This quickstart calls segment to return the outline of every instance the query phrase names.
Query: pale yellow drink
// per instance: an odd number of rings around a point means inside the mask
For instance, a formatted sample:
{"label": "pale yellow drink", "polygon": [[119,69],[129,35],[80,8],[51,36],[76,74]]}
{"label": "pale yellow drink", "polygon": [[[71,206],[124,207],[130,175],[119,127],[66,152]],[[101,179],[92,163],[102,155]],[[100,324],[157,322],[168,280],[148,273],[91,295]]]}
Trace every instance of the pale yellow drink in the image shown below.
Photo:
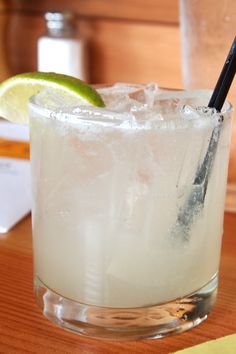
{"label": "pale yellow drink", "polygon": [[[197,209],[185,235],[181,227],[176,226],[180,210],[184,208],[193,188],[202,188],[193,186],[194,177],[205,156],[213,129],[218,123],[219,115],[215,114],[211,116],[191,110],[183,113],[182,104],[206,105],[209,94],[205,92],[191,92],[181,102],[181,93],[167,93],[157,90],[154,96],[148,95],[148,104],[141,102],[146,91],[141,87],[127,87],[128,102],[124,103],[120,86],[117,86],[117,96],[116,88],[100,90],[108,107],[104,109],[81,107],[74,109],[70,107],[59,107],[55,99],[52,103],[43,103],[48,109],[39,106],[48,99],[36,97],[31,105],[31,153],[34,203],[33,212],[33,234],[36,277],[50,290],[70,300],[89,305],[117,308],[131,308],[157,305],[190,295],[203,287],[215,278],[218,272],[223,228],[223,215],[229,147],[230,121],[227,112],[223,123],[203,205]],[[60,113],[50,112],[50,104],[52,108]]]}
{"label": "pale yellow drink", "polygon": [[[178,92],[158,89],[157,84],[139,85],[118,84],[100,89],[101,96],[94,88],[75,78],[53,73],[34,72],[17,75],[0,84],[0,115],[11,121],[27,124],[30,117],[33,200],[32,213],[34,264],[34,287],[36,300],[44,315],[59,326],[80,334],[109,339],[130,340],[158,338],[190,329],[206,319],[215,302],[217,291],[221,241],[223,230],[224,199],[226,187],[232,108],[227,102],[220,113],[207,107],[211,93],[207,91]],[[29,104],[29,115],[27,102],[33,94]]]}

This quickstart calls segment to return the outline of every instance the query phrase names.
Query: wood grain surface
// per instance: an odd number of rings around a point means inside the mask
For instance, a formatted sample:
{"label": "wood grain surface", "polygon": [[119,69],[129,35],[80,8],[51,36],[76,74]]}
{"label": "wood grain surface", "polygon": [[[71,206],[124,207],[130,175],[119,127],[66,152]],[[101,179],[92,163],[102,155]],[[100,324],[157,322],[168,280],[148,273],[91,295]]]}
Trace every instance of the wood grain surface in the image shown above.
{"label": "wood grain surface", "polygon": [[83,23],[84,32],[86,25],[89,27],[90,33],[91,57],[91,81],[94,83],[132,82],[157,82],[160,86],[178,88],[182,87],[181,76],[179,27],[175,26],[171,26],[135,23],[129,23],[109,21],[95,21],[89,24]]}
{"label": "wood grain surface", "polygon": [[0,136],[0,157],[16,158],[25,159],[29,159],[30,155],[30,150],[29,143],[21,141],[13,141],[5,139],[2,139]]}
{"label": "wood grain surface", "polygon": [[99,18],[126,19],[137,21],[159,22],[178,23],[179,20],[178,15],[178,0],[118,0],[58,0],[42,0],[38,1],[20,0],[0,0],[0,10],[11,10],[25,12],[23,11],[42,13],[48,11],[64,11],[69,10],[74,12],[79,17]]}
{"label": "wood grain surface", "polygon": [[[7,31],[7,25],[9,22],[10,15],[7,13],[1,13],[1,7],[0,9],[0,81],[1,81],[5,79],[11,75],[11,73],[9,67],[8,59],[7,54],[7,45],[6,41]],[[0,7],[1,5],[1,0],[0,1]]]}
{"label": "wood grain surface", "polygon": [[98,340],[82,337],[58,328],[43,317],[36,305],[33,292],[33,266],[31,232],[31,222],[30,217],[26,218],[7,234],[0,236],[0,301],[1,305],[0,316],[0,354],[24,354],[28,353],[47,354],[73,354],[77,353],[88,354],[115,354],[119,353],[130,354],[149,354],[156,353],[161,354],[172,353],[179,349],[188,347],[216,338],[236,332],[236,243],[235,233],[236,225],[236,214],[227,213],[225,217],[225,233],[223,239],[222,257],[220,271],[220,282],[218,299],[214,309],[207,320],[196,328],[187,332],[160,340],[124,342],[115,342]]}

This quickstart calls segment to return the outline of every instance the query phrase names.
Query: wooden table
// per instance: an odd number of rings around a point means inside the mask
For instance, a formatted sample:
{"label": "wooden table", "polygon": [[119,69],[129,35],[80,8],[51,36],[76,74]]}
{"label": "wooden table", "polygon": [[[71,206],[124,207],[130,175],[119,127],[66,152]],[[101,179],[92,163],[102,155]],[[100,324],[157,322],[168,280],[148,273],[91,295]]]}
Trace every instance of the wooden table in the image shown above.
{"label": "wooden table", "polygon": [[222,258],[220,272],[220,282],[218,299],[215,307],[208,319],[198,327],[190,331],[164,339],[135,342],[110,342],[82,337],[58,328],[44,317],[36,306],[33,291],[33,266],[31,232],[31,223],[30,216],[26,218],[7,234],[0,236],[0,350],[0,354],[29,353],[51,354],[70,353],[96,354],[121,353],[140,353],[144,354],[157,353],[171,353],[177,350],[236,332],[236,240],[235,236],[236,222],[236,214],[225,213],[225,232],[223,240]]}

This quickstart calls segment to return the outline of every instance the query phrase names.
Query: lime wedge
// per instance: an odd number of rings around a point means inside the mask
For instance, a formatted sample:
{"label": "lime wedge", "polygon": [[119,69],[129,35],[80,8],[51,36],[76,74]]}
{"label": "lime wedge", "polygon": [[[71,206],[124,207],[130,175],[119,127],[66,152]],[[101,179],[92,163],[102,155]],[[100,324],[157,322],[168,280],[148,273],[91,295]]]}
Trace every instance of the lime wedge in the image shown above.
{"label": "lime wedge", "polygon": [[99,107],[105,107],[104,103],[101,97],[95,89],[89,85],[78,79],[70,76],[55,73],[35,72],[25,73],[14,76],[4,81],[0,85],[0,116],[13,122],[27,124],[28,122],[28,101],[30,97],[39,92],[44,88],[46,88],[58,91],[64,92],[78,99],[78,105],[91,105]]}

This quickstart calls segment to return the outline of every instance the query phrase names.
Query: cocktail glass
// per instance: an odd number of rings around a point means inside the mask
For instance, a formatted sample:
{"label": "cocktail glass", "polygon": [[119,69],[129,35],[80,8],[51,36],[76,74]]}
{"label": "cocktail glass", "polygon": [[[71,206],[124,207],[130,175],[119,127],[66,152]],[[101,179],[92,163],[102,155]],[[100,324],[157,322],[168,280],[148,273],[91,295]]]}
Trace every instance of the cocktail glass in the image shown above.
{"label": "cocktail glass", "polygon": [[[223,224],[224,204],[228,164],[232,107],[226,102],[221,114],[206,108],[210,95],[209,90],[183,92],[162,90],[153,85],[117,85],[101,88],[100,92],[107,104],[106,109],[84,106],[78,107],[46,92],[33,97],[30,102],[31,153],[33,194],[33,239],[35,270],[35,290],[37,301],[45,316],[62,327],[81,334],[110,339],[129,339],[158,338],[192,328],[206,319],[216,299]],[[209,149],[208,143],[216,126],[220,131],[211,165],[208,166],[207,181],[195,183],[197,174]],[[183,222],[183,215],[191,215],[188,219]]]}

